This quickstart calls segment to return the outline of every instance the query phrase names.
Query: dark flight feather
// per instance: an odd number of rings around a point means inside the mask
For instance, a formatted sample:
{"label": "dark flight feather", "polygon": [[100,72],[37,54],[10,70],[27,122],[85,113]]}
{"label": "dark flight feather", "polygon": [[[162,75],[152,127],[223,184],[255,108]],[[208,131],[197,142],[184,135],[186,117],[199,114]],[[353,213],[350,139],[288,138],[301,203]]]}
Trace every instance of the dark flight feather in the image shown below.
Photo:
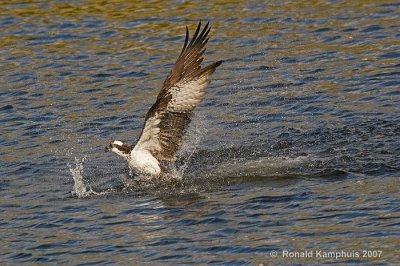
{"label": "dark flight feather", "polygon": [[219,61],[202,68],[201,67],[210,29],[208,22],[201,31],[201,20],[190,42],[189,41],[189,31],[186,26],[186,38],[181,52],[174,66],[164,82],[161,90],[154,105],[150,109],[147,114],[145,124],[135,148],[149,150],[157,160],[165,160],[172,161],[176,159],[175,156],[182,143],[182,138],[189,123],[191,114],[194,109],[201,101],[205,95],[205,90],[210,81],[209,78],[222,61]]}

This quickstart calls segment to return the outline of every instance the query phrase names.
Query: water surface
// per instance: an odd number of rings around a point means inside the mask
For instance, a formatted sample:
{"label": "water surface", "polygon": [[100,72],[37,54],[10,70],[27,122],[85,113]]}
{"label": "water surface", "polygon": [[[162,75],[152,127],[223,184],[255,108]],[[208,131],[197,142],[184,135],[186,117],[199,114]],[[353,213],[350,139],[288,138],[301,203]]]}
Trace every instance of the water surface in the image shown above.
{"label": "water surface", "polygon": [[[391,265],[399,262],[400,234],[400,123],[399,4],[394,1],[270,1],[266,2],[251,1],[220,1],[210,4],[179,1],[141,3],[134,1],[8,1],[0,3],[0,175],[0,265],[27,265],[58,264],[62,265],[209,264],[223,265],[282,264],[314,265],[329,264]],[[181,49],[186,25],[193,31],[199,19],[211,21],[212,31],[206,54],[206,63],[225,60],[215,73],[206,98],[197,111],[178,165],[184,179],[178,182],[137,186],[130,181],[125,161],[104,152],[104,147],[114,139],[133,142],[140,132],[145,115]],[[283,256],[284,251],[304,251],[359,252],[345,258],[288,258]],[[363,251],[370,251],[372,256],[363,257]]]}

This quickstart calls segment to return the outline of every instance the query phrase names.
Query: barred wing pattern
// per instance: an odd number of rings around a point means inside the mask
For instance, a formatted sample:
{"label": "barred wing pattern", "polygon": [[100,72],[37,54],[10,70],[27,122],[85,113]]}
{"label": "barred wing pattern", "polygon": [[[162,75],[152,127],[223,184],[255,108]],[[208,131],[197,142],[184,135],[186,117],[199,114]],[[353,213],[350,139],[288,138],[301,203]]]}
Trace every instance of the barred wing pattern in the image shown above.
{"label": "barred wing pattern", "polygon": [[175,160],[176,153],[182,143],[182,138],[185,133],[185,129],[190,122],[190,115],[195,108],[202,100],[206,94],[205,90],[210,82],[209,78],[222,61],[218,61],[203,68],[201,68],[205,46],[208,41],[208,35],[210,28],[208,22],[201,31],[201,22],[199,22],[195,33],[189,44],[189,32],[186,26],[186,39],[182,50],[173,68],[166,79],[155,103],[147,113],[145,123],[140,137],[134,149],[147,150],[158,160],[167,160],[171,161]]}

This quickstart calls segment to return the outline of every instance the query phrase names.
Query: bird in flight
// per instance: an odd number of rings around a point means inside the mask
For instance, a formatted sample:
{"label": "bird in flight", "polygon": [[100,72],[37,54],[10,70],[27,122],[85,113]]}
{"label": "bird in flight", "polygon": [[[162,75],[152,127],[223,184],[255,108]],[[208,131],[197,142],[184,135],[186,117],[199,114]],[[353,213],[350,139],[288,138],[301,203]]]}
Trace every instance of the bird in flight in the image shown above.
{"label": "bird in flight", "polygon": [[200,21],[194,34],[189,43],[189,31],[186,26],[186,38],[181,52],[174,66],[164,82],[155,102],[146,115],[143,129],[137,142],[133,145],[129,145],[117,140],[110,143],[105,150],[113,152],[127,160],[131,172],[141,177],[160,177],[167,171],[161,162],[167,162],[174,163],[176,159],[176,154],[182,144],[182,139],[189,123],[192,112],[199,104],[203,99],[206,93],[205,91],[210,81],[210,77],[223,61],[218,61],[207,66],[201,67],[205,50],[205,46],[209,39],[208,35],[210,31],[209,22],[202,28]]}

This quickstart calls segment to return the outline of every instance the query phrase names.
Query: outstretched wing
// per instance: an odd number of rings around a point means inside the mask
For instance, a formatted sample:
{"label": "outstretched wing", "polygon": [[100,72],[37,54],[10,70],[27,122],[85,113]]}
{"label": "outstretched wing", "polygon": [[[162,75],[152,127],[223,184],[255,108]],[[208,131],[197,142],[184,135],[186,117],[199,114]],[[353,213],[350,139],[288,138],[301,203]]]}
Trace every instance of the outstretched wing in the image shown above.
{"label": "outstretched wing", "polygon": [[154,157],[160,160],[175,160],[176,151],[180,148],[185,130],[190,121],[190,116],[195,107],[201,102],[205,95],[205,90],[210,81],[209,78],[222,61],[218,61],[203,68],[201,68],[205,46],[208,41],[208,34],[210,30],[209,23],[201,30],[201,20],[193,37],[189,44],[189,32],[186,26],[186,39],[182,50],[173,68],[166,79],[155,103],[148,112],[146,116],[146,120],[140,137],[134,149],[142,149],[150,151]]}

